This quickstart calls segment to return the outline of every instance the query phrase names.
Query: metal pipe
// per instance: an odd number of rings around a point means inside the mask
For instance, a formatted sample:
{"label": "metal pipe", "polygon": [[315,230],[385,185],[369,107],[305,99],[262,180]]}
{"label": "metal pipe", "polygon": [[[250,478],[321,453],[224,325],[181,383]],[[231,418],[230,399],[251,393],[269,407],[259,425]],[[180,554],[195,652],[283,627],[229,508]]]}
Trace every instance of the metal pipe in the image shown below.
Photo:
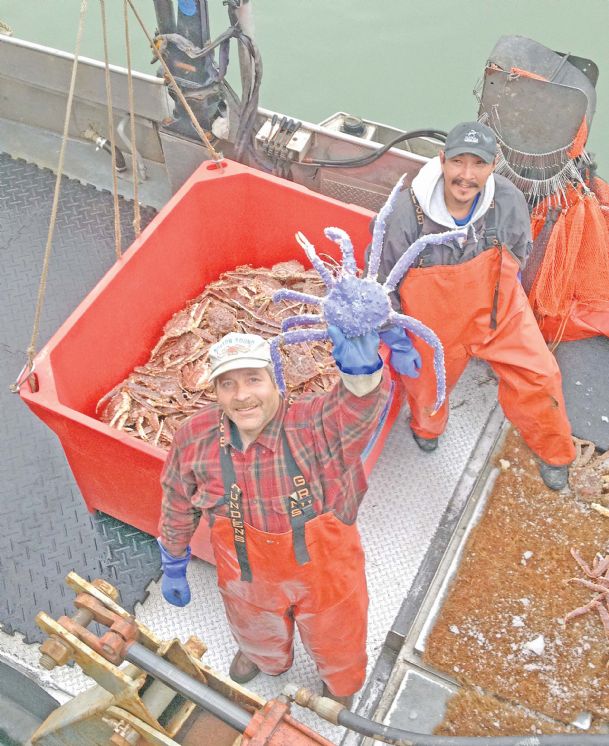
{"label": "metal pipe", "polygon": [[197,47],[202,48],[209,40],[209,28],[205,28],[206,24],[206,14],[207,8],[204,1],[205,8],[203,13],[200,0],[178,0],[177,27],[177,32],[189,40]]}
{"label": "metal pipe", "polygon": [[201,31],[201,37],[203,42],[202,47],[211,40],[211,35],[209,19],[208,4],[207,0],[199,0],[199,8]]}
{"label": "metal pipe", "polygon": [[244,732],[252,717],[250,713],[226,697],[194,679],[171,663],[152,652],[141,644],[136,642],[129,647],[125,659],[132,663],[152,676],[170,687],[189,700],[199,705],[207,711],[240,732]]}
{"label": "metal pipe", "polygon": [[175,10],[173,4],[173,0],[153,0],[154,2],[157,23],[159,34],[168,34],[176,32],[176,25]]}

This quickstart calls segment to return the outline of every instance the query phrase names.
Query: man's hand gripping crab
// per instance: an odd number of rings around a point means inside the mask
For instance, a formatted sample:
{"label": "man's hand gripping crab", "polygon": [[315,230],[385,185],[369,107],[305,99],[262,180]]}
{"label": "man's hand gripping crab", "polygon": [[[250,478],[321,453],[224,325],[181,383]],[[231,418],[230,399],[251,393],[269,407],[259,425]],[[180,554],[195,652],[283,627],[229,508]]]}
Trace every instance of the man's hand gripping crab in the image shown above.
{"label": "man's hand gripping crab", "polygon": [[336,278],[318,256],[314,247],[301,232],[295,237],[328,289],[327,295],[322,298],[287,289],[280,290],[274,294],[273,301],[294,300],[320,306],[321,314],[305,314],[284,319],[281,333],[271,341],[271,351],[278,388],[285,393],[285,385],[279,353],[280,345],[330,339],[328,329],[295,328],[325,323],[336,327],[348,338],[359,337],[373,331],[378,332],[393,326],[409,331],[422,339],[433,348],[437,388],[435,411],[443,404],[446,393],[443,345],[434,332],[415,318],[394,311],[389,296],[426,245],[443,243],[454,238],[466,238],[467,231],[462,229],[427,235],[414,242],[399,259],[383,284],[377,283],[377,278],[387,219],[404,181],[404,175],[393,189],[388,199],[378,214],[374,227],[367,274],[363,277],[358,277],[352,242],[348,234],[340,228],[328,227],[324,232],[327,238],[340,245],[342,256],[341,271]]}

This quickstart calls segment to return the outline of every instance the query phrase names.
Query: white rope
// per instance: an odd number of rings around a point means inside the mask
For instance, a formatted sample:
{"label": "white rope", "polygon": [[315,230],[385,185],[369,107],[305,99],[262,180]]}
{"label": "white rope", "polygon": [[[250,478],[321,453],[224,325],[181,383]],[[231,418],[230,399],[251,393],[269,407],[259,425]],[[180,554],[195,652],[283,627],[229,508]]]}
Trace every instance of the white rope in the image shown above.
{"label": "white rope", "polygon": [[116,166],[116,151],[114,131],[111,83],[109,61],[106,20],[105,5],[105,0],[99,0],[101,12],[103,44],[104,48],[105,74],[106,93],[107,103],[108,136],[110,140],[111,148],[111,165],[113,181],[114,228],[115,236],[115,253],[118,260],[121,256],[121,237],[120,212],[118,194],[118,180]]}
{"label": "white rope", "polygon": [[45,294],[54,231],[56,223],[66,149],[76,80],[77,69],[87,7],[87,0],[82,0],[72,69],[65,116],[51,212],[40,281],[30,343],[27,349],[27,363],[17,380],[10,387],[13,392],[18,392],[21,385],[33,370],[33,362],[36,352],[36,346],[39,334],[40,321]]}
{"label": "white rope", "polygon": [[130,124],[131,146],[134,209],[133,227],[136,236],[139,236],[141,232],[141,221],[139,199],[137,158],[138,158],[136,139],[135,116],[135,110],[131,55],[131,50],[128,19],[128,6],[126,0],[123,1],[124,16],[125,38],[127,56],[128,88],[130,115]]}

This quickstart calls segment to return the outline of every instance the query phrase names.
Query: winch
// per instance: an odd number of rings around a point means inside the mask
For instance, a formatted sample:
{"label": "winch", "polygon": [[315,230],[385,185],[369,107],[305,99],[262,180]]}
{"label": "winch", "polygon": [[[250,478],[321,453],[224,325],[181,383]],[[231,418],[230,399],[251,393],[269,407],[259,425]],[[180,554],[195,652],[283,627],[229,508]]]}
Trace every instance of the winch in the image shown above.
{"label": "winch", "polygon": [[[117,590],[103,579],[90,583],[71,572],[65,581],[77,594],[74,602],[77,612],[71,617],[64,616],[56,621],[42,611],[36,616],[37,623],[49,636],[41,646],[41,665],[49,670],[73,660],[97,683],[52,713],[31,738],[31,743],[43,746],[62,744],[111,744],[115,746],[154,745],[209,746],[306,744],[333,745],[290,716],[290,703],[285,695],[267,702],[201,662],[206,645],[193,635],[185,644],[177,640],[161,641],[154,633],[119,606]],[[322,697],[329,719],[335,719],[342,706]],[[88,627],[95,621],[107,629],[99,636]]]}

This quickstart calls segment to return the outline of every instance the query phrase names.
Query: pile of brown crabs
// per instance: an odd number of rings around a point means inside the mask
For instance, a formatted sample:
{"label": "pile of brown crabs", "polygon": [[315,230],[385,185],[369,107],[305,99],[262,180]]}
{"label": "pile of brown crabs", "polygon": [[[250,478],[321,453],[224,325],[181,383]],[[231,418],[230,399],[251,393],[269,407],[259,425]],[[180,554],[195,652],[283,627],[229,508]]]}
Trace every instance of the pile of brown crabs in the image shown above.
{"label": "pile of brown crabs", "polygon": [[[209,381],[208,351],[212,344],[231,331],[257,334],[268,339],[280,334],[282,320],[288,317],[311,312],[311,307],[302,302],[288,301],[272,302],[272,296],[278,289],[285,288],[321,297],[325,292],[324,284],[313,269],[307,271],[297,260],[277,263],[269,269],[242,265],[221,275],[219,279],[207,285],[198,297],[190,301],[168,321],[146,364],[134,368],[130,375],[99,400],[96,410],[101,420],[152,445],[167,449],[171,444],[175,431],[184,420],[215,399],[214,387]],[[281,348],[283,368],[288,396],[296,396],[306,392],[328,391],[335,384],[337,376],[329,342],[307,342]]]}

